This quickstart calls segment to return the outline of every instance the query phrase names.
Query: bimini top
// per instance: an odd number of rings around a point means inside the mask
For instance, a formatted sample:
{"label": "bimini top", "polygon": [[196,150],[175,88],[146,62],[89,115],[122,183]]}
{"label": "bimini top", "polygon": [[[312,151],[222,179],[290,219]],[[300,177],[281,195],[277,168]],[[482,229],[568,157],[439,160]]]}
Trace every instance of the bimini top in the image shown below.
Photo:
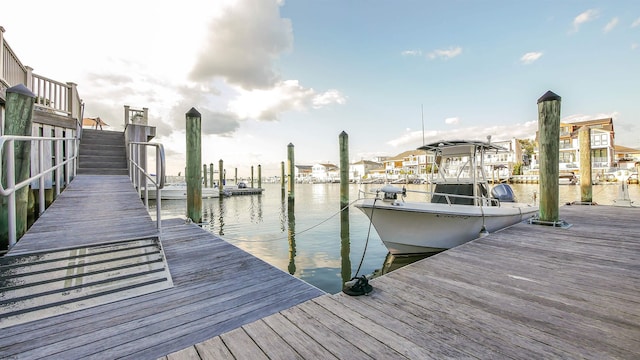
{"label": "bimini top", "polygon": [[430,151],[435,152],[439,152],[444,155],[472,155],[478,151],[483,152],[492,151],[499,152],[508,151],[505,148],[485,141],[463,140],[451,140],[449,141],[442,140],[419,147],[418,150]]}

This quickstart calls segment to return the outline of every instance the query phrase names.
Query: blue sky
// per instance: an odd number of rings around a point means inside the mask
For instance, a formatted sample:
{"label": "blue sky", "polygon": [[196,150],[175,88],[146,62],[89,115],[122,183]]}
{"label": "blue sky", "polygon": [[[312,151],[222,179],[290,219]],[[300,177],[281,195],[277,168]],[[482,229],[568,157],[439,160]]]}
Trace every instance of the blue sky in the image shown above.
{"label": "blue sky", "polygon": [[247,175],[251,166],[261,164],[265,175],[280,174],[280,161],[286,161],[288,143],[295,144],[296,164],[338,163],[338,136],[342,130],[349,134],[350,158],[354,161],[380,155],[392,155],[421,146],[423,139],[422,124],[426,141],[456,138],[483,139],[489,134],[495,140],[533,137],[537,128],[537,99],[550,89],[562,97],[562,120],[568,122],[613,116],[617,144],[640,148],[640,20],[640,1],[359,1],[183,0],[177,8],[174,3],[114,0],[89,6],[82,2],[33,0],[27,13],[16,2],[3,4],[0,21],[6,39],[25,65],[33,67],[35,73],[60,81],[75,81],[86,104],[86,116],[99,116],[117,130],[122,128],[124,105],[150,108],[151,125],[159,127],[157,139],[167,147],[170,175],[184,169],[184,114],[193,106],[203,114],[203,161],[212,164],[223,158],[226,168],[238,167],[240,175]]}

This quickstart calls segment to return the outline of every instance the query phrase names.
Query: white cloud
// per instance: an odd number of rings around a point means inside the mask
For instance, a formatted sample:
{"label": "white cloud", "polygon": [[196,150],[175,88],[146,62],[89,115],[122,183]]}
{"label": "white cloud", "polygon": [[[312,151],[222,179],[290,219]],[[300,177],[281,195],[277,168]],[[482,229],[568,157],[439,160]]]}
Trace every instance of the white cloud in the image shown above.
{"label": "white cloud", "polygon": [[631,26],[632,28],[640,26],[640,18],[637,19],[633,22]]}
{"label": "white cloud", "polygon": [[[479,126],[475,127],[460,128],[441,131],[433,131],[425,132],[424,137],[426,143],[435,142],[444,139],[452,139],[485,140],[488,135],[492,135],[492,141],[497,141],[508,140],[514,138],[522,139],[534,137],[538,127],[537,121],[530,121],[524,123],[486,127]],[[385,143],[394,147],[399,147],[401,151],[418,147],[422,145],[423,135],[421,131],[412,131],[414,132],[404,134]]]}
{"label": "white cloud", "polygon": [[461,54],[462,52],[462,48],[460,47],[451,47],[448,49],[437,49],[426,55],[430,59],[434,59],[438,58],[446,60],[457,56]]}
{"label": "white cloud", "polygon": [[603,30],[606,34],[607,33],[614,29],[617,25],[619,21],[617,17],[614,17],[607,23]]}
{"label": "white cloud", "polygon": [[312,100],[312,104],[314,109],[320,108],[324,106],[336,103],[342,105],[346,103],[346,97],[337,90],[332,89],[320,94],[316,95]]}
{"label": "white cloud", "polygon": [[638,49],[639,45],[638,43],[632,43],[631,45],[631,49],[634,50]]}
{"label": "white cloud", "polygon": [[597,10],[593,9],[589,9],[575,17],[573,21],[573,31],[576,32],[578,31],[580,26],[585,23],[591,21],[597,17],[599,13]]}
{"label": "white cloud", "polygon": [[277,83],[273,88],[267,89],[260,89],[246,90],[239,87],[237,90],[239,94],[234,100],[230,101],[227,110],[235,114],[242,119],[251,118],[261,120],[278,120],[280,113],[287,111],[305,111],[312,107],[319,108],[333,103],[342,104],[346,103],[346,99],[338,90],[332,90],[322,93],[317,93],[312,89],[302,87],[297,80],[288,80]]}
{"label": "white cloud", "polygon": [[401,52],[401,54],[404,56],[418,56],[422,55],[422,51],[420,50],[406,50]]}
{"label": "white cloud", "polygon": [[538,60],[543,54],[542,52],[528,52],[523,55],[520,59],[521,62],[526,65],[530,64]]}
{"label": "white cloud", "polygon": [[457,117],[451,117],[453,118],[449,118],[445,119],[445,123],[448,125],[456,125],[460,123],[460,119]]}
{"label": "white cloud", "polygon": [[193,81],[205,81],[221,77],[231,84],[238,85],[248,90],[269,88],[279,81],[279,75],[273,71],[273,63],[281,53],[291,50],[293,42],[293,33],[291,21],[280,17],[279,10],[279,4],[275,1],[253,0],[244,0],[226,8],[222,15],[214,18],[209,25],[207,37],[205,43],[200,47],[201,51],[190,76]]}

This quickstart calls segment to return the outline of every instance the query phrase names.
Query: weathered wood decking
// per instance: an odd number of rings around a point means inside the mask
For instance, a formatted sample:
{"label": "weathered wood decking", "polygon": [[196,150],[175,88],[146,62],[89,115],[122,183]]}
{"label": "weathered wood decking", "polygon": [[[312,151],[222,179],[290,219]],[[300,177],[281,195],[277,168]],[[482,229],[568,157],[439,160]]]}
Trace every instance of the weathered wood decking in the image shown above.
{"label": "weathered wood decking", "polygon": [[138,196],[128,176],[118,175],[78,175],[51,205],[12,249],[10,253],[15,255],[29,252],[91,245],[129,238],[137,238],[157,235],[158,231],[143,203],[135,200]]}
{"label": "weathered wood decking", "polygon": [[324,295],[169,355],[166,359],[223,358],[248,359],[398,359],[402,358],[423,359],[459,358],[524,359],[540,358],[639,359],[640,353],[640,209],[599,206],[564,206],[560,212],[561,218],[574,226],[568,229],[525,224],[520,224],[410,265],[373,280],[374,292],[368,296],[350,297],[343,294]]}
{"label": "weathered wood decking", "polygon": [[[3,328],[0,332],[0,358],[43,359],[118,358],[141,359],[153,359],[197,343],[325,293],[275,268],[216,237],[197,226],[180,219],[163,220],[162,244],[173,280],[172,288],[39,320]],[[155,234],[155,226],[126,176],[87,176],[77,177],[12,250],[23,252],[95,243]]]}

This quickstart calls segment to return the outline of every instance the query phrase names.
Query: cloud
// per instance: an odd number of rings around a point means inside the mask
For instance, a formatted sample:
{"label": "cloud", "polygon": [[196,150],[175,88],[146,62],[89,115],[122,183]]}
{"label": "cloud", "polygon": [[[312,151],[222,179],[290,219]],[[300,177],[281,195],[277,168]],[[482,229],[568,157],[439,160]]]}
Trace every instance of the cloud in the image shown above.
{"label": "cloud", "polygon": [[573,31],[576,32],[578,31],[580,26],[585,23],[591,21],[597,17],[599,13],[597,10],[593,9],[589,9],[575,17],[573,21]]}
{"label": "cloud", "polygon": [[420,50],[406,50],[401,52],[402,56],[420,56],[422,55],[422,51]]}
{"label": "cloud", "polygon": [[541,52],[528,52],[523,55],[520,59],[521,62],[526,65],[530,64],[538,60],[544,54]]}
{"label": "cloud", "polygon": [[462,52],[462,48],[460,47],[451,47],[448,49],[437,49],[427,54],[427,58],[431,59],[435,59],[438,58],[446,60],[457,56],[461,54]]}
{"label": "cloud", "polygon": [[288,80],[277,83],[272,89],[256,89],[248,91],[240,88],[238,90],[239,96],[229,102],[228,111],[235,113],[238,117],[243,119],[250,118],[261,120],[273,121],[278,120],[279,114],[286,111],[304,111],[310,108],[319,108],[333,103],[342,104],[346,103],[346,99],[338,90],[332,90],[322,93],[317,93],[312,89],[302,87],[297,80]]}
{"label": "cloud", "polygon": [[614,29],[617,25],[619,21],[617,17],[614,17],[609,21],[603,29],[604,32],[607,33]]}
{"label": "cloud", "polygon": [[631,49],[634,50],[638,49],[639,45],[638,43],[632,43],[631,45]]}
{"label": "cloud", "polygon": [[[537,121],[530,121],[524,123],[486,127],[477,126],[440,131],[433,131],[425,132],[424,136],[426,144],[444,139],[458,139],[481,140],[485,141],[488,135],[492,135],[492,141],[499,141],[508,140],[514,138],[522,139],[534,137],[538,127]],[[423,136],[421,131],[412,131],[414,132],[404,134],[399,137],[385,142],[389,145],[406,149],[416,148],[422,145]]]}
{"label": "cloud", "polygon": [[640,18],[637,19],[633,22],[631,26],[632,28],[640,26]]}
{"label": "cloud", "polygon": [[460,123],[460,119],[456,117],[451,117],[453,118],[449,118],[445,119],[445,124],[450,125],[456,125]]}
{"label": "cloud", "polygon": [[291,50],[293,42],[293,32],[290,20],[281,18],[279,12],[279,4],[275,1],[253,0],[244,0],[226,8],[222,15],[215,18],[209,25],[207,39],[190,74],[190,79],[197,82],[206,82],[218,77],[225,79],[229,83],[239,86],[247,90],[268,88],[274,86],[279,80],[279,75],[273,71],[273,63],[281,53]]}

